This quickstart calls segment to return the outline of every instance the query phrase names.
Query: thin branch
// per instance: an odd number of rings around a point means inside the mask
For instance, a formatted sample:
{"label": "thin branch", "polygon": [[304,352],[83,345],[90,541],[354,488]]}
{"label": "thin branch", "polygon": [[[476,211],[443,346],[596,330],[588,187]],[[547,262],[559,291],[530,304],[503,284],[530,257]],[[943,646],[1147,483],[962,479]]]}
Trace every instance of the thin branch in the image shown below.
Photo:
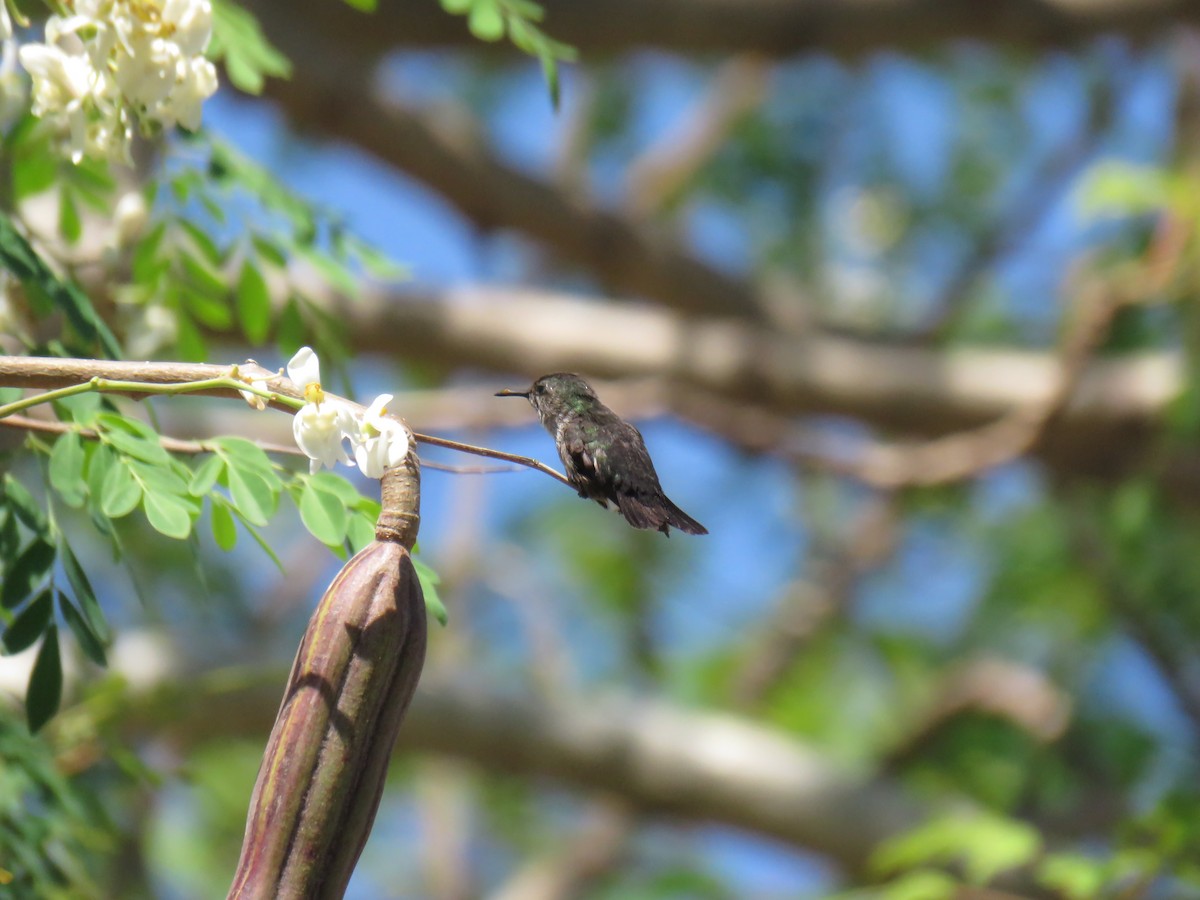
{"label": "thin branch", "polygon": [[893,494],[881,494],[869,499],[867,507],[837,540],[822,541],[817,538],[804,568],[812,574],[788,586],[774,612],[759,630],[759,638],[744,652],[742,665],[732,678],[731,694],[735,703],[744,708],[754,708],[785,678],[795,662],[825,625],[846,611],[862,578],[890,556],[896,544],[896,511]]}
{"label": "thin branch", "polygon": [[1093,119],[1085,133],[1058,150],[1016,197],[989,230],[974,246],[931,303],[934,318],[923,326],[915,337],[936,343],[946,339],[966,311],[971,287],[984,273],[994,268],[1004,256],[1013,254],[1031,239],[1037,227],[1055,207],[1095,148],[1110,110],[1102,104],[1112,99],[1106,96],[1093,105]]}
{"label": "thin branch", "polygon": [[[36,419],[15,414],[0,419],[0,425],[30,431],[59,435],[74,431],[82,438],[90,440],[99,439],[99,434],[91,429],[81,428],[65,422]],[[475,466],[455,465],[422,459],[422,468],[467,475],[508,473],[521,471],[522,467],[516,465],[506,466]],[[209,442],[186,440],[159,434],[159,444],[170,452],[186,455],[194,455],[205,452],[212,452],[214,448]],[[296,445],[286,445],[247,437],[266,453],[295,456],[306,456]]]}
{"label": "thin branch", "polygon": [[658,141],[628,166],[626,194],[628,207],[636,214],[645,217],[657,212],[678,193],[695,174],[707,164],[726,142],[732,130],[753,110],[762,104],[767,94],[770,67],[764,58],[752,55],[742,55],[723,63],[716,71],[706,94],[679,125],[669,126]]}
{"label": "thin branch", "polygon": [[417,433],[413,432],[416,441],[489,458],[499,459],[538,470],[569,486],[571,486],[565,475],[556,471],[551,467],[535,459],[505,452],[463,443],[449,439]]}
{"label": "thin branch", "polygon": [[[581,197],[505,163],[489,150],[481,127],[446,127],[445,115],[408,107],[377,89],[369,65],[348,59],[345,66],[297,68],[292,80],[269,82],[265,92],[293,119],[304,122],[313,132],[331,134],[352,142],[438,191],[469,220],[481,229],[505,228],[524,233],[554,251],[558,258],[592,271],[598,280],[623,293],[650,298],[666,306],[695,313],[709,313],[766,321],[770,307],[758,286],[706,264],[673,237],[644,226],[638,219],[609,208],[598,197]],[[308,58],[306,48],[329,47],[325,36],[288,12],[289,23],[280,27],[285,50],[295,58]]]}
{"label": "thin branch", "polygon": [[[38,419],[14,414],[0,419],[0,426],[10,427],[33,432],[61,435],[72,431],[87,440],[98,440],[102,438],[96,430],[76,426],[66,422]],[[158,439],[159,445],[170,452],[185,455],[195,455],[207,452],[213,452],[217,449],[211,442],[187,440],[159,434]],[[265,452],[293,456],[306,456],[296,445],[286,445],[248,438]]]}
{"label": "thin branch", "polygon": [[[183,394],[236,398],[245,403],[244,392],[263,397],[271,407],[292,413],[303,403],[303,392],[283,374],[266,370],[253,361],[237,366],[164,362],[132,362],[44,357],[0,356],[0,387],[46,389],[44,393],[0,406],[0,419],[30,407],[67,396],[93,391],[126,395]],[[566,477],[545,464],[530,458],[428,435],[414,433],[415,440],[484,457],[499,459],[540,471],[569,486]],[[362,405],[327,392],[328,401],[344,404],[361,412]],[[256,387],[252,382],[263,382],[266,388]]]}
{"label": "thin branch", "polygon": [[587,895],[587,889],[612,871],[625,857],[637,819],[629,807],[615,800],[599,799],[590,803],[579,828],[550,853],[532,859],[489,896],[489,900],[564,900]]}
{"label": "thin branch", "polygon": [[1044,673],[1023,664],[997,658],[985,657],[965,661],[950,668],[943,676],[933,701],[880,763],[880,774],[895,774],[907,764],[922,757],[936,740],[964,715],[974,713],[1004,719],[1039,743],[1045,744],[1058,740],[1066,731],[1072,712],[1071,698],[1066,692],[1051,682]]}
{"label": "thin branch", "polygon": [[1093,521],[1087,515],[1072,515],[1067,518],[1072,527],[1073,549],[1088,571],[1096,573],[1095,584],[1101,596],[1131,638],[1152,661],[1176,699],[1179,706],[1196,731],[1200,733],[1200,690],[1190,680],[1186,671],[1183,653],[1174,645],[1168,634],[1151,617],[1151,612],[1131,588],[1124,572],[1113,562]]}

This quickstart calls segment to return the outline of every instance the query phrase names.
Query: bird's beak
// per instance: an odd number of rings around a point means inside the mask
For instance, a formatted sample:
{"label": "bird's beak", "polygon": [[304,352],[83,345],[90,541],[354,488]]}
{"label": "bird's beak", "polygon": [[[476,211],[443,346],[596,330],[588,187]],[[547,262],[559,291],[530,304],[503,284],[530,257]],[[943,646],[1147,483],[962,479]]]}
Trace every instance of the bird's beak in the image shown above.
{"label": "bird's beak", "polygon": [[503,389],[495,393],[495,396],[502,397],[510,397],[508,396],[522,397],[528,399],[529,395],[529,391],[521,392],[508,389]]}

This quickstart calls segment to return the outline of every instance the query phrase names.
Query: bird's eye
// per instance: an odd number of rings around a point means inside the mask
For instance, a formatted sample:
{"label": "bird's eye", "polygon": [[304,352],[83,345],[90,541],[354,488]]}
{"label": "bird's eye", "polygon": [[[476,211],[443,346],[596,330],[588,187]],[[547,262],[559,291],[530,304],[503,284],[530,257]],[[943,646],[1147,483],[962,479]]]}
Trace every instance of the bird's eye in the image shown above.
{"label": "bird's eye", "polygon": [[544,384],[537,384],[534,389],[536,393],[540,394],[544,394],[546,389]]}

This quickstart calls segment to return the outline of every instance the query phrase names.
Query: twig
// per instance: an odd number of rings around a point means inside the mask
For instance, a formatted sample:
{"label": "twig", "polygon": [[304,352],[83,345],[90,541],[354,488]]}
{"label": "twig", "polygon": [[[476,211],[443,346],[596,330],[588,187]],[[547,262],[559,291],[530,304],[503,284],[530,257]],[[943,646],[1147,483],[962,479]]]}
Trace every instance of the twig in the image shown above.
{"label": "twig", "polygon": [[626,805],[615,800],[599,799],[590,803],[580,827],[561,847],[543,857],[536,858],[515,872],[511,878],[490,896],[489,900],[564,900],[585,895],[588,887],[593,885],[614,869],[626,855],[629,840],[637,821],[633,811]]}
{"label": "twig", "polygon": [[639,216],[648,216],[658,211],[717,153],[733,129],[751,111],[760,105],[766,96],[770,70],[766,60],[756,55],[747,54],[735,57],[718,68],[707,93],[680,124],[669,127],[661,139],[629,165],[626,192],[628,206]]}
{"label": "twig", "polygon": [[1075,515],[1069,517],[1075,551],[1089,571],[1096,573],[1095,583],[1102,597],[1128,634],[1155,664],[1165,683],[1174,694],[1181,709],[1196,730],[1200,733],[1200,691],[1189,680],[1180,654],[1163,631],[1148,619],[1148,611],[1131,590],[1121,569],[1113,564],[1090,517]]}
{"label": "twig", "polygon": [[556,471],[551,467],[535,459],[505,452],[463,443],[448,439],[414,432],[413,436],[417,441],[460,451],[489,458],[499,459],[538,470],[569,486],[571,486],[565,475]]}
{"label": "twig", "polygon": [[[129,395],[188,394],[244,399],[247,392],[264,398],[271,407],[293,413],[304,404],[301,390],[282,374],[269,371],[252,361],[236,366],[201,364],[134,362],[46,357],[0,356],[0,387],[43,389],[43,393],[0,406],[0,420],[36,405],[91,391]],[[415,440],[481,456],[499,459],[541,471],[569,486],[566,477],[545,464],[531,458],[475,446],[444,438],[414,433]],[[362,411],[362,405],[327,392],[328,399]],[[252,382],[262,382],[266,387],[258,387]]]}
{"label": "twig", "polygon": [[672,405],[698,420],[719,415],[726,420],[721,432],[729,433],[729,420],[748,427],[750,418],[760,419],[753,431],[760,442],[774,430],[783,454],[800,464],[812,466],[886,490],[939,485],[959,481],[1015,459],[1034,448],[1046,429],[1064,412],[1096,347],[1101,343],[1119,309],[1140,300],[1141,295],[1119,283],[1085,292],[1081,304],[1081,319],[1068,335],[1060,355],[1059,378],[1054,388],[1038,403],[1018,408],[983,426],[920,442],[874,442],[847,452],[814,445],[812,440],[786,420],[771,421],[771,413],[719,403],[674,398]]}
{"label": "twig", "polygon": [[[64,422],[36,419],[15,414],[0,419],[0,425],[48,434],[62,434],[72,431],[89,440],[99,439],[99,434],[92,429],[82,428]],[[422,460],[422,468],[450,472],[456,474],[493,474],[521,471],[518,466],[459,466],[428,460]],[[171,452],[187,455],[193,455],[205,452],[212,452],[213,448],[208,442],[184,440],[160,434],[159,442],[162,447]],[[305,456],[300,447],[255,439],[250,439],[265,452],[293,456]]]}
{"label": "twig", "polygon": [[1103,129],[1104,108],[1101,100],[1094,108],[1093,120],[1086,132],[1058,151],[1034,177],[991,230],[979,240],[933,301],[934,318],[924,326],[916,337],[920,340],[935,342],[946,338],[964,312],[969,289],[984,272],[1027,242],[1037,226],[1055,206],[1073,177],[1091,154]]}
{"label": "twig", "polygon": [[732,680],[731,693],[735,703],[744,708],[751,708],[760,703],[787,674],[797,659],[823,626],[848,607],[862,578],[891,554],[895,545],[896,511],[891,493],[871,498],[869,507],[852,523],[840,541],[818,542],[805,566],[813,575],[789,586],[755,642],[743,656],[744,661]]}
{"label": "twig", "polygon": [[932,703],[895,747],[881,760],[879,772],[892,775],[911,761],[922,758],[933,742],[964,714],[977,713],[1005,719],[1038,743],[1049,743],[1061,738],[1069,724],[1072,708],[1070,696],[1050,681],[1043,673],[1025,665],[998,658],[984,657],[968,660],[951,668],[942,678],[937,694]]}

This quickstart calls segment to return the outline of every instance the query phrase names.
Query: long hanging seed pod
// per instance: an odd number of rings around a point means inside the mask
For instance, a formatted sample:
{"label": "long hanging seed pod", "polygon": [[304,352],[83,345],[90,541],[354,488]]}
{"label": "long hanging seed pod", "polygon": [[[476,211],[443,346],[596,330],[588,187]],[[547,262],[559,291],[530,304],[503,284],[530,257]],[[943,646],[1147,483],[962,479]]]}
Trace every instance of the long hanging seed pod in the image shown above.
{"label": "long hanging seed pod", "polygon": [[387,471],[382,478],[382,504],[375,541],[348,561],[328,588],[311,619],[297,654],[253,792],[241,854],[229,898],[341,898],[372,826],[397,733],[420,676],[426,649],[426,614],[421,588],[410,556],[419,524],[419,468],[411,452],[404,465]]}

